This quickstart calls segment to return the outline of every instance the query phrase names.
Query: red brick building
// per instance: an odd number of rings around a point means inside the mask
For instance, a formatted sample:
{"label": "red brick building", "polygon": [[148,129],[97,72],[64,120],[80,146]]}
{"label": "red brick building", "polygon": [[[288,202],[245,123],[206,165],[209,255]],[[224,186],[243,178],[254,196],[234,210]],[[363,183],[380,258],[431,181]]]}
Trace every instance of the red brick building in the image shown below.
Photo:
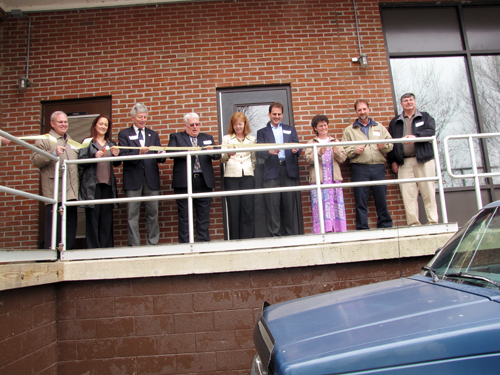
{"label": "red brick building", "polygon": [[[394,58],[437,55],[435,51],[389,51],[381,13],[385,9],[417,9],[431,13],[437,8],[463,14],[492,6],[497,12],[499,1],[463,3],[426,1],[328,0],[253,1],[241,0],[143,4],[130,6],[61,10],[28,11],[28,17],[15,18],[7,8],[0,19],[1,129],[17,137],[42,134],[51,110],[59,106],[84,113],[88,104],[96,102],[111,111],[115,139],[120,129],[130,126],[130,108],[138,101],[149,106],[148,126],[159,132],[162,144],[167,146],[170,133],[181,131],[183,114],[193,111],[201,115],[202,131],[212,134],[218,142],[222,133],[218,93],[228,89],[253,90],[280,87],[290,90],[294,125],[303,144],[313,137],[309,121],[320,112],[330,116],[330,132],[341,138],[342,130],[356,119],[353,102],[361,97],[371,102],[371,117],[386,126],[395,113],[399,92],[395,92],[389,62]],[[248,374],[253,350],[251,335],[254,319],[263,300],[277,301],[397,277],[398,264],[386,259],[384,272],[379,270],[380,263],[368,262],[278,270],[161,277],[144,279],[90,280],[1,291],[0,295],[0,343],[0,374]],[[37,201],[0,193],[0,240],[3,248],[36,249],[39,244],[39,205]],[[0,185],[37,194],[39,190],[38,170],[30,164],[31,151],[10,145],[0,149]],[[177,243],[177,209],[174,201],[161,201],[160,206],[160,244]],[[220,197],[212,203],[210,234],[215,241],[224,239],[223,206]],[[403,225],[405,219],[398,187],[388,186],[388,204],[395,224]],[[115,246],[126,246],[126,211],[124,205],[115,212]],[[173,194],[171,183],[172,160],[160,166],[162,194]],[[312,233],[309,192],[302,192],[304,233]],[[345,189],[348,229],[354,230],[354,195]],[[26,76],[28,27],[30,21],[29,72],[30,87],[20,93],[18,78]],[[428,258],[406,259],[404,274],[416,273]],[[462,52],[442,53],[473,60],[475,56],[467,44]],[[479,116],[480,100],[476,100],[472,111],[479,124],[476,132],[486,131]],[[369,57],[367,69],[352,61],[361,51]],[[307,184],[308,166],[301,158],[301,185]],[[484,189],[490,200],[494,199],[495,180]],[[119,196],[123,196],[120,166],[117,172]],[[490,56],[500,51],[500,47],[484,48]],[[469,206],[465,203],[448,209],[453,213]],[[342,165],[343,176],[349,181],[349,165]],[[372,225],[377,218],[371,201],[370,218]],[[472,85],[474,98],[479,97],[479,84]],[[450,186],[450,198],[459,190]],[[388,167],[387,178],[394,178]]]}

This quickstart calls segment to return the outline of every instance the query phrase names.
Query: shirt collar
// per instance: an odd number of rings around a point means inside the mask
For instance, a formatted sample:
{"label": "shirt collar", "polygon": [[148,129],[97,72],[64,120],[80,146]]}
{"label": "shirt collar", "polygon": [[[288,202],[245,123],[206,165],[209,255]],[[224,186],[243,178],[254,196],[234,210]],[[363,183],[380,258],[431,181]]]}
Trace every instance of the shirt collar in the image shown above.
{"label": "shirt collar", "polygon": [[[133,125],[134,129],[137,135],[139,133],[139,129],[134,123]],[[143,129],[140,129],[144,131],[143,134],[145,134],[145,128],[146,130],[145,126]]]}
{"label": "shirt collar", "polygon": [[58,133],[52,128],[49,132],[53,137],[57,139],[58,138],[63,138],[65,140],[69,139],[67,133],[66,133],[63,135],[61,135]]}
{"label": "shirt collar", "polygon": [[367,125],[363,125],[359,120],[360,119],[356,119],[353,125],[353,126],[366,127],[364,128],[371,126],[376,125],[376,121],[375,123],[370,117]]}

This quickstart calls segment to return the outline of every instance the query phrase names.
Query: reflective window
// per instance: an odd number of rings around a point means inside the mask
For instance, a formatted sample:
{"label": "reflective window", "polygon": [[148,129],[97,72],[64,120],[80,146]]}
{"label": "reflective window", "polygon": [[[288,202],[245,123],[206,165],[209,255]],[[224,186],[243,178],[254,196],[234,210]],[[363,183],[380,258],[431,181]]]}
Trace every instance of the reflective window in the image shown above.
{"label": "reflective window", "polygon": [[269,122],[269,105],[265,104],[266,105],[237,105],[236,110],[245,114],[249,121],[251,129],[251,133],[250,134],[256,137],[257,135],[257,131],[262,128],[266,126],[267,122]]}
{"label": "reflective window", "polygon": [[[472,56],[474,77],[479,105],[479,115],[484,133],[493,133],[500,132],[500,124],[498,120],[500,117],[500,56]],[[489,158],[490,166],[492,171],[500,171],[500,138],[492,138],[486,139],[486,153]],[[500,177],[495,177],[493,183],[500,183]]]}
{"label": "reflective window", "polygon": [[463,13],[465,28],[468,42],[470,50],[489,50],[500,49],[500,39],[498,34],[500,14],[500,7],[496,6],[477,6],[473,7],[463,7]]}
{"label": "reflective window", "polygon": [[[436,135],[441,146],[439,148],[440,153],[439,157],[443,176],[444,187],[456,187],[473,184],[472,180],[453,180],[446,171],[446,165],[442,141],[447,135],[472,134],[477,132],[477,127],[474,116],[471,94],[465,67],[465,61],[463,57],[441,57],[439,58],[397,58],[391,59],[391,69],[393,78],[395,95],[398,103],[398,113],[403,112],[398,99],[403,93],[410,92],[415,94],[418,111],[427,111],[436,121]],[[466,174],[471,173],[471,158],[467,140],[456,140],[450,143],[450,156],[453,174]],[[481,170],[482,164],[479,141],[475,143],[477,166]]]}
{"label": "reflective window", "polygon": [[[496,120],[500,114],[500,25],[500,4],[474,5],[467,3],[454,5],[385,7],[381,8],[382,22],[389,55],[394,88],[395,101],[399,102],[400,95],[405,92],[415,92],[418,109],[429,112],[436,119],[436,134],[440,142],[448,135],[470,134],[498,132],[500,127]],[[500,171],[500,138],[474,139],[474,153],[479,173]],[[472,170],[472,152],[469,148],[468,140],[453,140],[449,142],[452,174],[470,174]],[[440,163],[443,173],[445,187],[473,186],[473,179],[453,180],[445,170],[444,145],[440,143]],[[482,179],[480,184],[500,183],[500,177],[492,179]],[[470,83],[474,83],[474,91]]]}
{"label": "reflective window", "polygon": [[384,9],[381,14],[382,18],[382,23],[386,37],[388,49],[390,53],[406,52],[422,52],[443,51],[443,45],[448,51],[464,49],[461,37],[457,12],[454,7],[438,7],[430,8],[426,7],[412,8],[404,8]]}

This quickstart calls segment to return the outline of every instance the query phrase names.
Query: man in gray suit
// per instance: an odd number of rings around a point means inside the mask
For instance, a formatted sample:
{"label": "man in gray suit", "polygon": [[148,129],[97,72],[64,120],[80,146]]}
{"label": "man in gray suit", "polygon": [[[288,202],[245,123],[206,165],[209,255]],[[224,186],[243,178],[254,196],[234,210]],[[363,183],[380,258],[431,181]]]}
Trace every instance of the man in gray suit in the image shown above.
{"label": "man in gray suit", "polygon": [[[154,196],[159,194],[160,187],[158,163],[164,163],[166,158],[151,159],[128,161],[123,161],[123,186],[126,197]],[[158,151],[150,151],[149,147],[154,146],[162,147],[161,145],[158,133],[146,127],[148,112],[147,107],[141,103],[136,103],[132,109],[131,114],[133,125],[121,131],[118,136],[119,146],[138,147],[141,149],[120,149],[120,156],[137,155],[142,155],[156,153]],[[158,201],[144,201],[146,214],[147,245],[157,245],[159,240]],[[140,246],[139,218],[141,202],[127,202],[128,226],[128,246]]]}

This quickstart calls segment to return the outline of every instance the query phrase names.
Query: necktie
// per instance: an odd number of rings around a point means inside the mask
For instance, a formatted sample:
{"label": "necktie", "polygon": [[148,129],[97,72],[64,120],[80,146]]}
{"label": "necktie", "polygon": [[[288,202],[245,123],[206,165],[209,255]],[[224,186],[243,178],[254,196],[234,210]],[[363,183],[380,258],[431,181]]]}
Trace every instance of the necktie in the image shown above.
{"label": "necktie", "polygon": [[[195,160],[194,167],[193,171],[196,173],[200,173],[201,171],[201,167],[200,163],[199,158],[198,156],[195,156]],[[193,147],[197,147],[197,138],[192,138],[192,143]]]}
{"label": "necktie", "polygon": [[141,141],[144,140],[142,133],[142,129],[139,129],[138,139]]}

